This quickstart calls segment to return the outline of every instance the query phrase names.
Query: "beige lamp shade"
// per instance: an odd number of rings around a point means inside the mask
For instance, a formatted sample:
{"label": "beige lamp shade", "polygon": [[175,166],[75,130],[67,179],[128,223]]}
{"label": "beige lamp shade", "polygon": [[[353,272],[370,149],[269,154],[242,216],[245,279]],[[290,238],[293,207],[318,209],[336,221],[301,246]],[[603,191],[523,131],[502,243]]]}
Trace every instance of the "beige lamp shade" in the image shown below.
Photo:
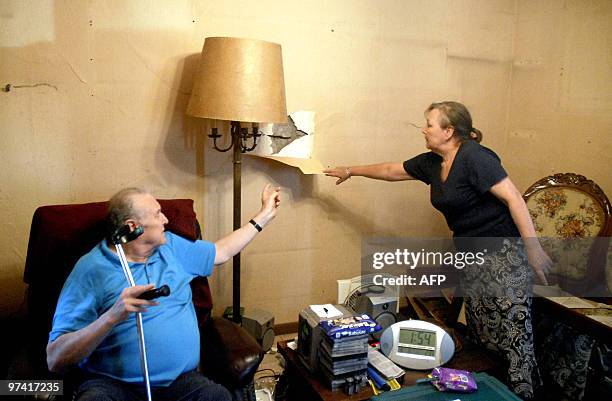
{"label": "beige lamp shade", "polygon": [[225,37],[207,37],[204,43],[199,66],[187,110],[187,114],[196,117],[224,120],[248,122],[286,122],[287,118],[281,45],[259,40]]}

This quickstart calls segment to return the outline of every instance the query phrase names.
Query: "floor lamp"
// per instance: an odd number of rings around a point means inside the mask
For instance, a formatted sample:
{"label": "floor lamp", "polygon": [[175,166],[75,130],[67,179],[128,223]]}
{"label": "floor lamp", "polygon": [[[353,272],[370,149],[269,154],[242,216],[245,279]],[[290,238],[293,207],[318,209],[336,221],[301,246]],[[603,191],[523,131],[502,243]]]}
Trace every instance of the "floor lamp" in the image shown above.
{"label": "floor lamp", "polygon": [[[233,151],[233,230],[241,228],[241,154],[256,149],[258,136],[258,122],[281,123],[287,122],[287,117],[281,47],[279,44],[259,40],[224,37],[207,37],[204,43],[199,66],[187,110],[187,114],[194,117],[231,121],[231,143],[223,149],[217,145],[217,139],[222,137],[215,127],[208,136],[213,140],[213,148],[221,152]],[[232,315],[235,322],[240,323],[240,252],[233,259],[233,290]],[[252,124],[252,132],[248,133],[248,128],[241,127],[241,122]]]}

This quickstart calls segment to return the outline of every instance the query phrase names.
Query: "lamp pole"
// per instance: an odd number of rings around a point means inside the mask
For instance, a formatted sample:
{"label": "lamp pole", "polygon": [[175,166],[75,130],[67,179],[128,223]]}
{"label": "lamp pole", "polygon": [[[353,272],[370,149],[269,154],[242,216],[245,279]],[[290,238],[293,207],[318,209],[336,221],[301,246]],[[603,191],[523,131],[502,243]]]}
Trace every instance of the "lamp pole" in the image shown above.
{"label": "lamp pole", "polygon": [[[235,231],[241,227],[241,180],[242,152],[241,139],[239,134],[240,122],[232,122],[233,161],[233,230]],[[232,315],[233,321],[239,324],[241,323],[240,300],[240,291],[241,285],[240,281],[241,273],[241,254],[239,251],[233,258],[233,286],[232,295],[233,299],[232,304]],[[237,129],[233,128],[236,123]]]}
{"label": "lamp pole", "polygon": [[[249,134],[247,128],[241,128],[239,121],[231,121],[231,126],[230,130],[232,139],[230,145],[225,148],[218,147],[217,141],[222,135],[218,134],[217,128],[212,128],[212,133],[208,136],[213,139],[213,148],[218,151],[222,152],[226,152],[233,148],[233,230],[235,231],[241,227],[241,180],[242,154],[254,150],[257,145],[257,139],[261,136],[257,122],[252,124],[252,133]],[[233,256],[233,276],[232,299],[232,320],[237,323],[241,323],[240,304],[240,296],[241,256],[240,252]],[[249,139],[253,140],[251,146],[247,146]]]}

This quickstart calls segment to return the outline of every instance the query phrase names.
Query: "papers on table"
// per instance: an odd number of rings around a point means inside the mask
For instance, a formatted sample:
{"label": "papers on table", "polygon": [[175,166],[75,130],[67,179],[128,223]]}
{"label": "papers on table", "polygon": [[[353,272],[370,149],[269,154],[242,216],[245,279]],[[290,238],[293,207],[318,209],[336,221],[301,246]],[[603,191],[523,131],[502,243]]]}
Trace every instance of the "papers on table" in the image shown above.
{"label": "papers on table", "polygon": [[310,305],[311,309],[316,313],[319,318],[326,319],[332,319],[337,317],[341,317],[343,315],[334,305],[330,304],[325,304],[321,305]]}
{"label": "papers on table", "polygon": [[611,306],[604,304],[573,296],[570,293],[566,292],[557,286],[548,286],[534,285],[534,295],[545,297],[549,300],[569,309],[585,309],[589,310],[580,312],[586,317],[606,325],[612,328],[612,317],[610,313]]}
{"label": "papers on table", "polygon": [[563,290],[557,286],[550,286],[534,285],[533,287],[534,295],[548,298],[548,299],[565,307],[572,309],[598,308],[597,304],[589,302],[589,301],[575,296]]}
{"label": "papers on table", "polygon": [[405,372],[383,354],[374,348],[370,347],[368,350],[368,363],[371,365],[387,379],[387,380],[401,377]]}
{"label": "papers on table", "polygon": [[602,315],[588,315],[588,317],[601,323],[607,326],[612,328],[612,316]]}

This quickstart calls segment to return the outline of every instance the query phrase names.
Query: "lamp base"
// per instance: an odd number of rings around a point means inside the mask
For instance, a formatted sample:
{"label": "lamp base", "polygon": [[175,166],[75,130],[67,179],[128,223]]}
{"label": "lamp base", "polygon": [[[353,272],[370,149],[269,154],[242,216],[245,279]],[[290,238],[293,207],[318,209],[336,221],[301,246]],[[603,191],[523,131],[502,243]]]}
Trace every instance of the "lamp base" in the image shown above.
{"label": "lamp base", "polygon": [[[229,306],[224,310],[223,317],[226,318],[226,319],[235,321],[234,318],[233,310],[234,310],[233,306]],[[240,309],[240,320],[244,314],[244,312],[245,308],[241,306]]]}

